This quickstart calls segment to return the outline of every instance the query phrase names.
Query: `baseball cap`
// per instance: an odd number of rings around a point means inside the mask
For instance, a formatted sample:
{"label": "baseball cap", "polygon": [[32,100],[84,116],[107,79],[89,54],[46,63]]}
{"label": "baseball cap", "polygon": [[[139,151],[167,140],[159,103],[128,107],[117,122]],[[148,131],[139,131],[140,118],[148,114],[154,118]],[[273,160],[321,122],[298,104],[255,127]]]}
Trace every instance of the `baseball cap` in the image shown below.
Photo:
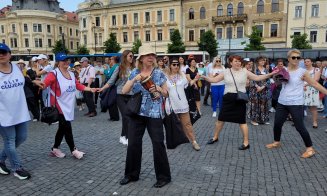
{"label": "baseball cap", "polygon": [[32,57],[32,62],[36,62],[38,60],[37,57]]}
{"label": "baseball cap", "polygon": [[48,60],[48,57],[46,55],[42,54],[40,54],[37,58],[37,60],[45,59]]}
{"label": "baseball cap", "polygon": [[55,57],[55,60],[58,61],[63,61],[67,59],[69,57],[64,53],[57,53]]}
{"label": "baseball cap", "polygon": [[85,61],[89,61],[87,57],[82,57],[80,61],[80,63],[84,62]]}
{"label": "baseball cap", "polygon": [[11,53],[11,51],[9,47],[5,44],[4,43],[0,43],[0,50]]}
{"label": "baseball cap", "polygon": [[250,62],[250,58],[244,58],[243,61],[245,61]]}

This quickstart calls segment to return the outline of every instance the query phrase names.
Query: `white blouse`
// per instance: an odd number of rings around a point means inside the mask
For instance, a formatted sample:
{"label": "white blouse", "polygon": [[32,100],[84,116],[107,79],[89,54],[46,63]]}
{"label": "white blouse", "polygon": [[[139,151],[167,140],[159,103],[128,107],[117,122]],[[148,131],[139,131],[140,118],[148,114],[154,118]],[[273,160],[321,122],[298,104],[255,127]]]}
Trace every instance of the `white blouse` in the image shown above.
{"label": "white blouse", "polygon": [[185,74],[179,75],[181,74],[177,74],[177,75],[171,77],[167,76],[167,84],[169,96],[166,100],[165,108],[167,114],[170,114],[170,109],[171,109],[176,113],[185,113],[189,112],[189,107],[187,99],[185,93],[184,89],[188,86],[188,82],[186,78]]}

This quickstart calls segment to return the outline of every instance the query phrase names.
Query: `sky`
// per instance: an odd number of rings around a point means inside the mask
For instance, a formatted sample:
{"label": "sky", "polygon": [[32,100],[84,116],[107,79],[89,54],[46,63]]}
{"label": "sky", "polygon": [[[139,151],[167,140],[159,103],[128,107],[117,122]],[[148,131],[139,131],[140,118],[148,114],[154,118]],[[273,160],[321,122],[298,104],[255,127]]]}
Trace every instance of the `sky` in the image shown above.
{"label": "sky", "polygon": [[[77,9],[77,5],[85,0],[59,0],[60,4],[60,7],[67,11],[76,11]],[[0,0],[0,9],[8,5],[11,5],[12,4],[12,0]]]}

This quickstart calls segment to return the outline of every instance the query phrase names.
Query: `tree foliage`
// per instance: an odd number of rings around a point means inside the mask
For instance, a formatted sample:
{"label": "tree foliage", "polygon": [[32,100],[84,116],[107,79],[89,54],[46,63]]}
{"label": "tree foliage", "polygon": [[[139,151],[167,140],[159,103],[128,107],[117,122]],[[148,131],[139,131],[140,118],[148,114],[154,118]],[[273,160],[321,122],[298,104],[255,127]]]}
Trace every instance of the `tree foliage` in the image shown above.
{"label": "tree foliage", "polygon": [[132,50],[133,54],[138,54],[139,47],[142,46],[142,43],[140,39],[138,39],[133,42],[133,46],[131,52]]}
{"label": "tree foliage", "polygon": [[171,43],[168,44],[168,53],[184,53],[185,51],[185,46],[182,40],[181,34],[180,33],[178,29],[175,29],[172,34],[170,39]]}
{"label": "tree foliage", "polygon": [[202,51],[207,51],[209,53],[210,57],[214,57],[218,55],[217,46],[218,46],[217,41],[213,32],[211,31],[213,30],[209,30],[207,31],[201,35],[200,40],[198,43],[199,50]]}
{"label": "tree foliage", "polygon": [[121,50],[121,46],[120,45],[117,41],[117,39],[115,35],[116,34],[110,33],[109,38],[109,39],[104,42],[105,49],[105,53],[116,53],[120,51]]}
{"label": "tree foliage", "polygon": [[64,47],[61,40],[57,40],[54,45],[52,49],[52,52],[55,54],[59,53],[63,53],[68,54],[69,52],[69,51],[66,47],[65,45]]}
{"label": "tree foliage", "polygon": [[247,46],[243,49],[247,51],[260,50],[264,50],[266,49],[262,43],[263,38],[259,35],[262,33],[259,29],[258,30],[256,26],[253,26],[252,28],[252,32],[250,36],[248,36],[248,37],[250,41],[250,43],[246,45]]}
{"label": "tree foliage", "polygon": [[309,42],[309,40],[307,40],[308,35],[305,33],[301,35],[293,35],[291,36],[292,40],[292,48],[301,49],[312,49],[312,47]]}
{"label": "tree foliage", "polygon": [[90,52],[85,45],[81,45],[83,46],[79,46],[77,49],[76,53],[79,55],[89,55]]}

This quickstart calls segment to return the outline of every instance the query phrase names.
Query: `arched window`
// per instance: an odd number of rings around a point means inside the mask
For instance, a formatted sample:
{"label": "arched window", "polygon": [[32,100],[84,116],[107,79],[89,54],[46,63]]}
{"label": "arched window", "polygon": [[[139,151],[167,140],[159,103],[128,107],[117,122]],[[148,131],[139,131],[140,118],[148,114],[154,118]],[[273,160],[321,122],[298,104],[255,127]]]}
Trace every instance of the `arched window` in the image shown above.
{"label": "arched window", "polygon": [[223,6],[221,5],[220,4],[217,8],[217,16],[223,16]]}
{"label": "arched window", "polygon": [[233,14],[233,6],[230,2],[230,4],[228,4],[227,9],[227,14],[228,16],[232,16]]}
{"label": "arched window", "polygon": [[271,12],[278,12],[279,10],[279,0],[272,0],[272,5]]}
{"label": "arched window", "polygon": [[259,0],[257,4],[257,13],[264,13],[264,1],[263,0]]}
{"label": "arched window", "polygon": [[200,10],[200,19],[205,19],[206,17],[206,9],[203,7],[201,7]]}
{"label": "arched window", "polygon": [[237,14],[240,15],[244,13],[244,4],[241,2],[239,2],[238,7]]}
{"label": "arched window", "polygon": [[189,20],[193,20],[194,18],[194,10],[195,9],[191,8],[189,10]]}

